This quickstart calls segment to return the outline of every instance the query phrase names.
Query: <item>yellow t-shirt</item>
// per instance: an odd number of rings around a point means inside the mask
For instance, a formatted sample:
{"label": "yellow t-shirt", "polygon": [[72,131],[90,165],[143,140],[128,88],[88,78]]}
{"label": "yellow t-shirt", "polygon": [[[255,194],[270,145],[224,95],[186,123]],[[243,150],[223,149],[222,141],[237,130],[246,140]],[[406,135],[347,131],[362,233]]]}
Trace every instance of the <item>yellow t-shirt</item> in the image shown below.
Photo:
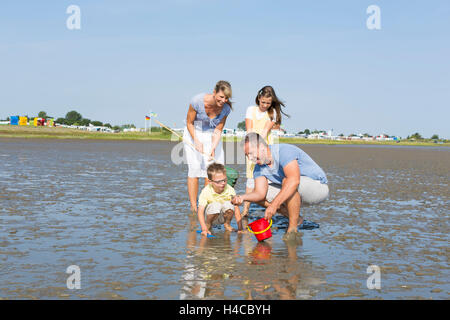
{"label": "yellow t-shirt", "polygon": [[[276,122],[276,114],[274,111],[274,119],[271,121],[268,111],[262,112],[260,111],[258,106],[251,106],[247,108],[246,119],[250,119],[253,123],[253,127],[250,131],[260,134],[263,130],[265,126],[268,121]],[[246,176],[249,180],[253,178],[253,171],[256,163],[251,162],[247,157],[246,166]],[[267,145],[271,145],[274,144],[274,138],[271,130],[266,138]]]}
{"label": "yellow t-shirt", "polygon": [[201,192],[199,198],[199,206],[205,207],[209,204],[215,202],[223,203],[227,201],[230,201],[232,197],[236,195],[234,188],[227,184],[223,192],[219,194],[215,192],[212,186],[212,184],[208,184]]}

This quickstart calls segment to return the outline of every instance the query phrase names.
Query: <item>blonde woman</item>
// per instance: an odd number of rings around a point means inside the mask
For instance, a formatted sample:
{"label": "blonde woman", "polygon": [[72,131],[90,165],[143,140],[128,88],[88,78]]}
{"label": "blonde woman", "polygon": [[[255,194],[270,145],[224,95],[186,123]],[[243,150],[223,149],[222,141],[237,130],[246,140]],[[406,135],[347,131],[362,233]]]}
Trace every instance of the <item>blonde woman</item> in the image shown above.
{"label": "blonde woman", "polygon": [[[271,86],[266,86],[259,90],[255,99],[256,105],[247,108],[245,121],[247,133],[252,132],[258,133],[266,142],[268,145],[272,145],[274,141],[272,133],[272,129],[281,125],[282,113],[289,117],[288,115],[281,111],[281,106],[284,107],[284,103],[279,100],[274,90]],[[256,164],[252,162],[246,157],[246,174],[247,178],[246,193],[252,192],[254,188],[253,170]],[[248,215],[250,204],[251,203],[245,200],[242,215],[244,216]]]}
{"label": "blonde woman", "polygon": [[208,185],[207,172],[207,168],[210,163],[208,155],[217,162],[224,164],[224,154],[221,140],[221,136],[227,117],[233,108],[230,100],[232,96],[232,91],[230,83],[226,81],[218,81],[212,93],[202,93],[195,96],[191,99],[187,115],[186,126],[184,131],[183,140],[188,143],[184,143],[184,150],[189,168],[187,182],[188,193],[192,212],[197,212],[197,201],[199,182],[199,178],[205,178],[205,185]]}

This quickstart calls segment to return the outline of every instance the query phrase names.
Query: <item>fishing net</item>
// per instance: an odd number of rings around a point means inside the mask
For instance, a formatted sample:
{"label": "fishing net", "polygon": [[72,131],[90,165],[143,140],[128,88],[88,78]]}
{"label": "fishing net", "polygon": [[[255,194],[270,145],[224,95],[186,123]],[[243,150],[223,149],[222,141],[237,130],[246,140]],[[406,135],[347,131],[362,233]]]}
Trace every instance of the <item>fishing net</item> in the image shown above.
{"label": "fishing net", "polygon": [[239,174],[238,171],[230,167],[225,167],[226,171],[226,174],[228,182],[227,182],[230,186],[234,187],[236,183],[238,178],[239,178]]}

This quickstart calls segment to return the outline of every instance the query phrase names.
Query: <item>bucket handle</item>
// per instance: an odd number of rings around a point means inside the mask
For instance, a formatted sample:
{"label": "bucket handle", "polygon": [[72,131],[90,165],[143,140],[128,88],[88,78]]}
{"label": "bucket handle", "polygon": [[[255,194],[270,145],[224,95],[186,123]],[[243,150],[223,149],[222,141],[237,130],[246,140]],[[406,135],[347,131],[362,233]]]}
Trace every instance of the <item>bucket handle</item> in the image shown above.
{"label": "bucket handle", "polygon": [[257,231],[257,232],[252,231],[247,225],[248,230],[252,233],[256,235],[259,234],[263,233],[267,231],[271,228],[272,224],[272,218],[269,225],[265,230],[261,231]]}

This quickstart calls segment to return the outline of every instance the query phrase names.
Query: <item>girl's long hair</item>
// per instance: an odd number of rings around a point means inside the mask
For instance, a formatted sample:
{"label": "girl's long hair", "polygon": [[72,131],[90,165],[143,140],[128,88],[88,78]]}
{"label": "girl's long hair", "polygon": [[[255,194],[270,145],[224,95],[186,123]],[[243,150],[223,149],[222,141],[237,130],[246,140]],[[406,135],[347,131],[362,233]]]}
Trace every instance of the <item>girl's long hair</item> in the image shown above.
{"label": "girl's long hair", "polygon": [[257,95],[255,99],[256,104],[259,105],[261,97],[267,98],[271,97],[272,99],[272,103],[268,110],[267,110],[269,115],[272,121],[274,118],[274,112],[276,112],[276,122],[274,122],[278,125],[281,125],[281,121],[282,119],[281,114],[282,114],[289,118],[290,116],[281,110],[281,106],[285,107],[284,103],[277,97],[275,92],[273,88],[270,86],[266,86],[259,90]]}

